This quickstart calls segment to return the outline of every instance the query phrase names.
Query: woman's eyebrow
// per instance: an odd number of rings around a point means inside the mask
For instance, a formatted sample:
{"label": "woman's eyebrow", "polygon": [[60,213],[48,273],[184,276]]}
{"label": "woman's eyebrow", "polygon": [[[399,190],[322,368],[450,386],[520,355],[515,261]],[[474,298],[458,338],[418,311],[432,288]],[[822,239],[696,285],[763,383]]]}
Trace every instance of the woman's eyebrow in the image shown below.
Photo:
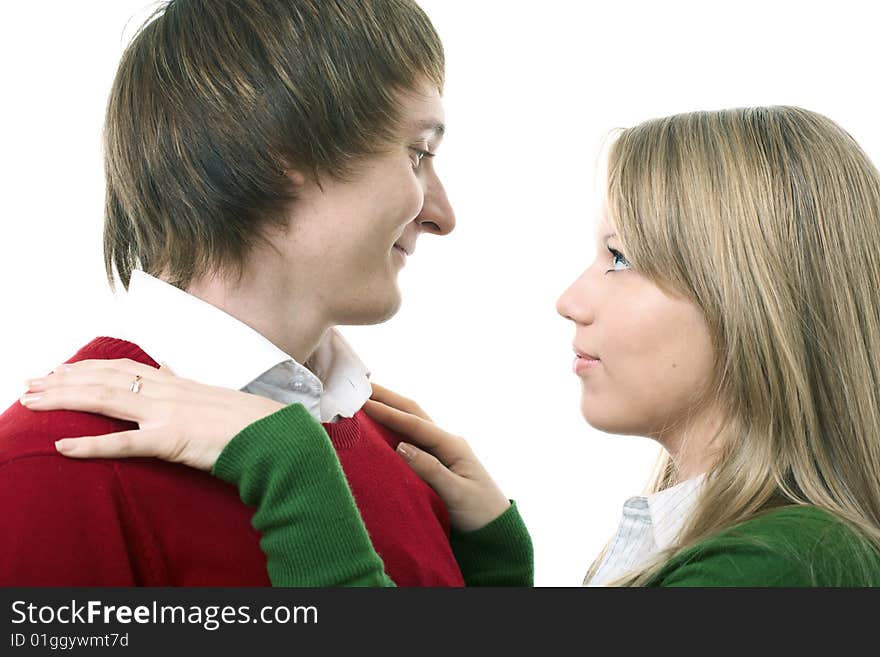
{"label": "woman's eyebrow", "polygon": [[602,237],[602,242],[606,242],[608,240],[613,237],[617,237],[617,232],[612,232],[614,233],[607,234]]}

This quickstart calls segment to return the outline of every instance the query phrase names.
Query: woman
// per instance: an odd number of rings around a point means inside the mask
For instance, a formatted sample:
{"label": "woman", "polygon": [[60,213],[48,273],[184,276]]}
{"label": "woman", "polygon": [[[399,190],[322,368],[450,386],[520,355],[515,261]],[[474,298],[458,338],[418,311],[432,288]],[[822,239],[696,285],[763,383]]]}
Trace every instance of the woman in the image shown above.
{"label": "woman", "polygon": [[[651,490],[678,502],[676,511],[664,515],[665,540],[634,544],[624,525],[585,579],[594,584],[655,585],[880,586],[880,377],[874,356],[880,352],[880,313],[875,295],[880,286],[880,174],[850,136],[825,117],[791,106],[683,114],[647,122],[621,132],[608,153],[607,207],[600,218],[596,260],[559,299],[559,312],[575,324],[575,369],[582,383],[581,409],[586,420],[601,430],[652,437],[667,454]],[[324,439],[293,406],[273,414],[251,412],[245,393],[215,390],[125,362],[87,362],[69,366],[32,388],[38,400],[22,400],[33,410],[60,408],[95,411],[140,422],[141,430],[118,436],[61,441],[60,450],[71,457],[150,455],[209,469],[240,486],[244,500],[259,505],[253,524],[264,533],[269,564],[283,564],[285,523],[308,521],[297,509],[297,495],[308,496],[285,463],[271,462],[270,437],[300,446]],[[419,445],[402,444],[398,451],[447,503],[454,528],[474,533],[516,514],[463,441],[440,430],[411,402],[378,388],[367,412]],[[329,531],[315,540],[348,540],[355,556],[371,550],[364,531],[351,522],[340,536]],[[133,396],[127,388],[135,375],[143,377],[143,393]],[[372,583],[391,583],[378,571],[365,578]],[[478,572],[481,550],[472,554]]]}

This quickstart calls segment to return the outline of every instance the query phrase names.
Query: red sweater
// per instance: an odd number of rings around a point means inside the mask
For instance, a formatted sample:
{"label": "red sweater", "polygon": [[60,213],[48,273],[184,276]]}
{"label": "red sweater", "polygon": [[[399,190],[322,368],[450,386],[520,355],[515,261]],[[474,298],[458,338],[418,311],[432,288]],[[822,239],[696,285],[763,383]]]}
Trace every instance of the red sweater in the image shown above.
{"label": "red sweater", "polygon": [[[258,543],[260,536],[250,525],[253,509],[242,504],[236,489],[205,472],[153,459],[75,460],[59,455],[53,445],[59,438],[103,434],[136,428],[130,423],[88,413],[64,411],[34,412],[15,402],[0,419],[0,586],[267,586],[266,561]],[[390,576],[402,586],[462,586],[463,580],[449,544],[448,514],[442,502],[393,451],[400,438],[359,411],[354,417],[325,425],[336,449],[364,522]],[[132,343],[104,336],[86,345],[70,360],[130,358],[157,368],[158,364]]]}

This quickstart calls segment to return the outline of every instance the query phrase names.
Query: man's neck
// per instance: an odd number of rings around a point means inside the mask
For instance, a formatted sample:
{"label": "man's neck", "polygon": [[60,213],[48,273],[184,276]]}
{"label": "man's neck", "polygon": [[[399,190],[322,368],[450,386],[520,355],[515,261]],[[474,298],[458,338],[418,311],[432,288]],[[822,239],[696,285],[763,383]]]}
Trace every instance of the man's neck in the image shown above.
{"label": "man's neck", "polygon": [[330,325],[325,319],[314,312],[314,304],[269,281],[257,285],[244,274],[239,282],[218,276],[207,276],[194,281],[185,291],[190,294],[222,310],[255,330],[301,364],[305,364],[314,352]]}

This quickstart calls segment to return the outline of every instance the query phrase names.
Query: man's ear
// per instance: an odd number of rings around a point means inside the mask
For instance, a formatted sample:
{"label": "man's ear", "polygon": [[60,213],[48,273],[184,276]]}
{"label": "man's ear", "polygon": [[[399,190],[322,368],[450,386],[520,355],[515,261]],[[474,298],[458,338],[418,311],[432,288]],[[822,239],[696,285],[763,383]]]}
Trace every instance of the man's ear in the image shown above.
{"label": "man's ear", "polygon": [[305,174],[297,169],[287,169],[282,173],[290,180],[293,185],[297,187],[301,187],[305,184],[307,179]]}

